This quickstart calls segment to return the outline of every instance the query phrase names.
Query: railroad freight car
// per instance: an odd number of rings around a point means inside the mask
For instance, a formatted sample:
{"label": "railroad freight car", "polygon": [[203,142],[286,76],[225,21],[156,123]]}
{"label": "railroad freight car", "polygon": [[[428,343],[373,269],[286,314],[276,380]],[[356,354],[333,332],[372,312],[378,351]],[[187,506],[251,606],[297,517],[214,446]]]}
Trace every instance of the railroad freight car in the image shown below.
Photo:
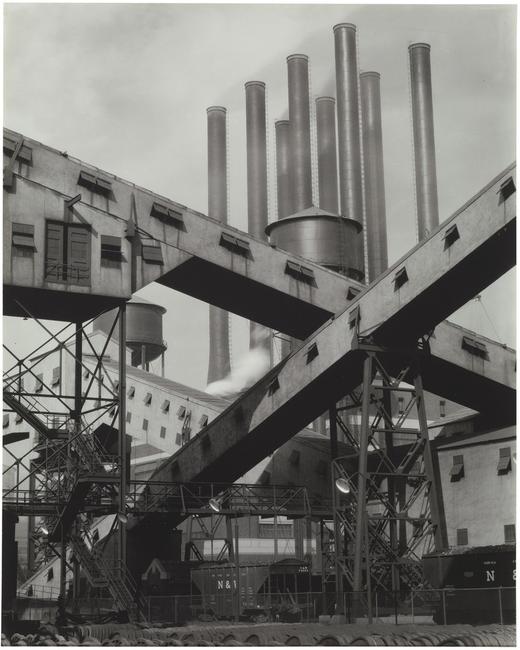
{"label": "railroad freight car", "polygon": [[516,549],[515,545],[506,545],[468,548],[428,554],[423,557],[423,563],[425,578],[434,589],[444,589],[444,595],[440,594],[434,617],[435,622],[443,622],[445,615],[448,623],[462,622],[473,623],[484,623],[495,622],[514,623],[516,618]]}

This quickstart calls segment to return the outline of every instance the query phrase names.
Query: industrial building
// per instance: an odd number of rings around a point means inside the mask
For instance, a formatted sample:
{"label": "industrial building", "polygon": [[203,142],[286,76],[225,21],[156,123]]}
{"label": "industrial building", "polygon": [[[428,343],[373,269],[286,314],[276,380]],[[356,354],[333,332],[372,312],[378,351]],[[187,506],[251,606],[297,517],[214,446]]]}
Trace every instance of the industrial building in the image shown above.
{"label": "industrial building", "polygon": [[[226,107],[207,108],[208,216],[14,131],[4,128],[4,314],[36,321],[48,339],[23,359],[6,345],[11,358],[4,371],[3,611],[22,618],[36,597],[41,607],[60,601],[60,613],[81,616],[86,600],[98,598],[98,610],[136,622],[150,616],[150,597],[208,597],[214,614],[236,616],[258,604],[257,594],[296,599],[300,593],[321,594],[308,609],[318,614],[348,615],[372,619],[371,594],[380,591],[403,599],[428,586],[422,555],[456,553],[467,548],[515,545],[515,350],[444,319],[515,265],[516,165],[510,165],[448,219],[439,219],[429,44],[413,43],[408,48],[415,163],[418,244],[400,260],[388,266],[380,74],[358,70],[356,25],[344,22],[334,27],[336,97],[318,96],[311,111],[308,56],[299,53],[287,56],[288,118],[275,124],[277,219],[268,222],[266,85],[261,81],[246,82],[248,233],[228,225]],[[165,376],[164,355],[172,332],[163,330],[164,307],[141,298],[140,291],[154,282],[209,303],[208,390],[196,390]],[[243,378],[234,393],[217,387],[234,379],[230,350],[229,311],[250,320],[250,348],[269,358],[268,370]],[[177,623],[197,616],[194,606],[169,614]],[[319,205],[313,203],[313,146],[316,152]],[[46,318],[65,324],[57,336],[46,327]],[[216,598],[219,583],[228,584],[225,602]],[[493,587],[512,588],[512,578],[493,581]]]}

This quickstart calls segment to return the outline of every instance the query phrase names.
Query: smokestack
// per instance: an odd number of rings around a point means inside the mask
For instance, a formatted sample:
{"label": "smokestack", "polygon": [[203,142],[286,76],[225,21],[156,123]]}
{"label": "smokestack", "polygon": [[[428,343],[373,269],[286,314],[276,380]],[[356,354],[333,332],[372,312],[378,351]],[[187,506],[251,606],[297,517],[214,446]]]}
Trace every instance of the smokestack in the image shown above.
{"label": "smokestack", "polygon": [[[218,106],[212,106],[207,109],[208,131],[208,216],[219,220],[223,223],[227,223],[227,162],[226,139],[226,109]],[[210,305],[209,310],[209,353],[208,384],[226,377],[230,373],[229,335],[229,317],[227,312]]]}
{"label": "smokestack", "polygon": [[[247,175],[248,217],[248,231],[252,235],[266,242],[267,238],[265,231],[268,221],[267,176],[266,112],[265,89],[265,83],[258,81],[250,81],[245,84],[246,102]],[[270,330],[259,324],[250,321],[250,347],[254,348],[260,346],[270,353],[271,345]]]}
{"label": "smokestack", "polygon": [[416,193],[418,226],[418,236],[420,241],[436,228],[439,222],[435,151],[431,73],[430,62],[430,44],[416,43],[409,46],[414,144]]}
{"label": "smokestack", "polygon": [[319,203],[320,209],[339,214],[338,197],[337,166],[336,140],[335,100],[331,97],[318,97],[316,103],[317,145],[318,167]]}
{"label": "smokestack", "polygon": [[276,145],[277,189],[278,220],[288,216],[294,212],[292,204],[291,188],[289,175],[290,171],[289,120],[281,120],[275,122]]}
{"label": "smokestack", "polygon": [[376,72],[365,72],[360,75],[363,144],[365,205],[367,239],[368,274],[370,283],[387,269],[388,264],[385,197],[383,156],[380,84],[380,75]]}
{"label": "smokestack", "polygon": [[250,81],[245,84],[246,100],[246,126],[247,148],[247,185],[248,207],[248,228],[250,235],[266,241],[265,229],[268,222],[267,214],[268,210],[267,203],[267,166],[265,84],[260,81]]}
{"label": "smokestack", "polygon": [[290,154],[290,178],[294,202],[292,206],[292,212],[298,212],[312,206],[312,181],[311,158],[310,129],[309,85],[308,74],[308,56],[300,54],[295,54],[287,57],[288,73],[288,79]]}
{"label": "smokestack", "polygon": [[[340,180],[340,203],[342,215],[363,225],[363,210],[361,160],[357,54],[356,45],[356,26],[348,23],[334,25],[338,126],[339,172]],[[355,248],[357,256],[354,266],[363,270],[364,265],[363,236],[361,231],[358,236]]]}

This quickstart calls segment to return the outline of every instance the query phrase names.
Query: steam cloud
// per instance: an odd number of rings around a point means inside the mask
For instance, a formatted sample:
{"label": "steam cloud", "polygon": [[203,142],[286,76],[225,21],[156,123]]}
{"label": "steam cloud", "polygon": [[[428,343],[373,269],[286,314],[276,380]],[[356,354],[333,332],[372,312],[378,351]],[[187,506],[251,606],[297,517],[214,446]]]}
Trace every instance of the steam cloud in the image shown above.
{"label": "steam cloud", "polygon": [[211,383],[206,387],[205,392],[218,397],[235,397],[258,381],[268,370],[271,362],[269,350],[266,346],[266,341],[262,341],[260,335],[256,341],[258,345],[249,350],[247,353],[240,357],[231,371],[228,376],[223,379]]}

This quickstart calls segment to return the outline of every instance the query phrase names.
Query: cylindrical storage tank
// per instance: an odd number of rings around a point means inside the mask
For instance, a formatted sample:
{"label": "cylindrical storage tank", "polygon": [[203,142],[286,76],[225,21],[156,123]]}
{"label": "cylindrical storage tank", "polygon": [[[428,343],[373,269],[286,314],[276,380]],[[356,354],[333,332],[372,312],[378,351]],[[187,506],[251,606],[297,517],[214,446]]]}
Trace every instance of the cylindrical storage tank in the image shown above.
{"label": "cylindrical storage tank", "polygon": [[[363,207],[359,106],[358,83],[358,73],[356,39],[356,26],[348,23],[342,23],[334,26],[336,74],[339,170],[340,210],[342,215],[363,225]],[[356,260],[356,268],[364,268],[364,249],[362,232],[357,241],[356,251],[358,256]]]}
{"label": "cylindrical storage tank", "polygon": [[374,71],[361,73],[360,78],[362,117],[365,204],[367,240],[368,278],[370,283],[388,268],[385,194],[383,156],[380,85],[380,74]]}
{"label": "cylindrical storage tank", "polygon": [[430,45],[425,43],[416,43],[409,46],[412,109],[414,144],[416,193],[418,228],[418,238],[420,242],[438,226],[439,221],[434,133],[432,90],[430,59]]}
{"label": "cylindrical storage tank", "polygon": [[310,128],[309,85],[308,68],[308,56],[301,54],[295,54],[287,57],[288,73],[288,80],[290,155],[290,177],[294,202],[292,208],[293,212],[297,212],[312,206],[312,178]]}
{"label": "cylindrical storage tank", "polygon": [[355,249],[357,238],[361,228],[359,222],[313,207],[267,225],[266,231],[270,238],[270,242],[279,248],[303,257],[332,270],[341,273],[358,281],[364,277],[362,269],[354,267]]}
{"label": "cylindrical storage tank", "polygon": [[[135,296],[126,304],[126,346],[132,350],[131,362],[134,367],[143,364],[147,364],[156,359],[165,351],[167,346],[163,338],[163,316],[166,312],[166,308]],[[113,326],[118,310],[111,310],[96,318],[93,322],[93,331],[102,331],[108,335]],[[116,323],[112,333],[112,338],[117,341],[119,334],[119,328]]]}
{"label": "cylindrical storage tank", "polygon": [[334,213],[339,214],[338,197],[337,164],[336,143],[336,132],[335,99],[331,97],[317,97],[316,103],[317,148],[318,168],[319,208]]}
{"label": "cylindrical storage tank", "polygon": [[[266,112],[265,83],[258,81],[250,81],[245,84],[246,104],[247,175],[248,219],[248,232],[255,237],[265,241],[267,239],[265,231],[268,221],[267,176]],[[271,353],[271,337],[269,329],[257,323],[250,322],[250,347],[262,347]]]}
{"label": "cylindrical storage tank", "polygon": [[[208,216],[227,224],[227,159],[226,136],[226,109],[219,106],[212,106],[207,109],[208,129]],[[229,335],[229,316],[227,312],[217,307],[209,305],[209,349],[208,384],[223,378],[229,374],[230,370]]]}
{"label": "cylindrical storage tank", "polygon": [[278,220],[286,217],[293,213],[293,204],[291,191],[290,174],[290,154],[289,133],[290,125],[288,120],[280,120],[275,122],[276,146],[277,188],[277,198]]}

